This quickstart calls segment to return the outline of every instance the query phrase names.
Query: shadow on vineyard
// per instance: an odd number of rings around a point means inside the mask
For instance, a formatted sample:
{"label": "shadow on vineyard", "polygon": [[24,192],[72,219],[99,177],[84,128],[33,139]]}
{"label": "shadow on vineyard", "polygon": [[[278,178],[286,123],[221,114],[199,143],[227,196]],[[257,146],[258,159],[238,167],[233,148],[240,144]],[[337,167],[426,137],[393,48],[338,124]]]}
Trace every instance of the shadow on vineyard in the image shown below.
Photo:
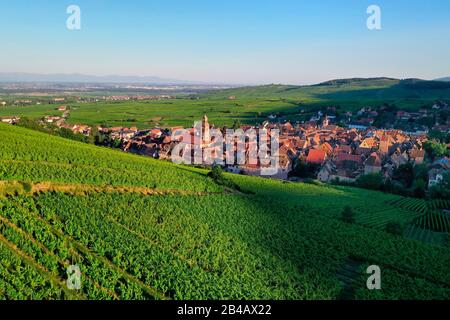
{"label": "shadow on vineyard", "polygon": [[362,273],[362,268],[363,262],[357,260],[353,258],[349,257],[345,263],[342,267],[337,273],[337,277],[341,283],[342,287],[342,290],[338,298],[342,300],[353,300],[355,297],[355,290],[358,285],[360,286],[364,284],[358,283],[358,281],[361,277]]}

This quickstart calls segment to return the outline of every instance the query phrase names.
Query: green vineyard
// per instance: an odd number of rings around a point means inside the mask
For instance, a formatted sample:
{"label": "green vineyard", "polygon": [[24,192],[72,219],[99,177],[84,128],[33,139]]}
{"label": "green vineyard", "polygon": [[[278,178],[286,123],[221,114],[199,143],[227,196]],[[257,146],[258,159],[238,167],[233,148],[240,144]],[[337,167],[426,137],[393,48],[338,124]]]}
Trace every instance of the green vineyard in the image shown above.
{"label": "green vineyard", "polygon": [[448,239],[448,234],[445,233],[435,232],[425,228],[413,224],[407,226],[404,234],[406,238],[412,239],[416,240],[435,245],[447,245]]}
{"label": "green vineyard", "polygon": [[[450,299],[450,252],[443,237],[448,234],[448,218],[430,210],[428,202],[356,188],[295,183],[237,175],[225,174],[238,188],[224,188],[208,177],[208,171],[168,163],[49,136],[20,128],[0,124],[0,270],[0,299],[99,299],[103,300],[230,299]],[[366,268],[371,265],[381,266],[383,290],[375,292],[366,289]],[[67,286],[67,267],[78,265],[81,272],[81,288],[74,290]],[[384,231],[389,222],[400,222],[406,225],[405,236],[392,235]],[[355,223],[346,223],[340,219],[341,211],[349,205],[355,213]]]}
{"label": "green vineyard", "polygon": [[400,209],[393,209],[391,208],[379,210],[381,211],[364,210],[360,208],[356,208],[357,215],[356,218],[356,222],[362,225],[370,227],[384,230],[389,223],[399,223],[404,225],[412,222],[414,219],[422,216],[422,213],[413,211],[409,211]]}
{"label": "green vineyard", "polygon": [[428,205],[427,201],[421,199],[411,198],[403,198],[389,202],[393,206],[401,208],[415,212],[418,212],[424,214],[428,211]]}
{"label": "green vineyard", "polygon": [[450,199],[437,199],[429,202],[429,205],[428,205],[431,210],[445,209],[450,210]]}
{"label": "green vineyard", "polygon": [[429,230],[437,232],[450,233],[450,214],[445,213],[441,211],[431,211],[423,215],[417,219],[416,219],[415,223],[418,227]]}
{"label": "green vineyard", "polygon": [[415,213],[410,221],[403,221],[403,223],[406,227],[403,235],[407,238],[416,240],[436,245],[442,245],[447,246],[450,232],[450,216],[443,211],[448,208],[449,201],[444,199],[438,199],[430,201],[420,200],[422,199],[402,198],[403,199],[392,200],[387,203],[389,204],[407,210],[411,210]]}

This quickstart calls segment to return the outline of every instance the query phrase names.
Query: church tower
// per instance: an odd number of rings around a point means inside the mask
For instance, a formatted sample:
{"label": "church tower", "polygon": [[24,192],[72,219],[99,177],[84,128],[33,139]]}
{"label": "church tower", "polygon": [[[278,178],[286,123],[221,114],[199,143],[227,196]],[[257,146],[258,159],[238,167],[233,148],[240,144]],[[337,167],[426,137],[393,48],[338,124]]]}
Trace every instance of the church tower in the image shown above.
{"label": "church tower", "polygon": [[329,120],[327,116],[326,114],[323,120],[322,127],[327,127],[329,124]]}
{"label": "church tower", "polygon": [[210,128],[208,120],[208,116],[204,115],[202,121],[203,140],[203,144],[207,145],[209,144],[211,139],[210,134]]}

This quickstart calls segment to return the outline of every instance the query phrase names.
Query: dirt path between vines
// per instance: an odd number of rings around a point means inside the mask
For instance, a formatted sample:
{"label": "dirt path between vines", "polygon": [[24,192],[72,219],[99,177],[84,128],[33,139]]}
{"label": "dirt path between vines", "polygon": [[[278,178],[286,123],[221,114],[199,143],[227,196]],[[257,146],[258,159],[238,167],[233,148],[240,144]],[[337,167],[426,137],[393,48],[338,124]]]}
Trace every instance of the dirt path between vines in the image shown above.
{"label": "dirt path between vines", "polygon": [[188,195],[205,196],[209,195],[229,193],[226,189],[224,192],[204,192],[184,190],[168,189],[157,189],[133,186],[118,186],[100,185],[78,184],[65,183],[46,181],[47,182],[29,183],[25,183],[17,181],[0,181],[0,197],[9,195],[28,194],[26,195],[50,192],[60,192],[73,195],[85,195],[91,193],[98,193],[102,192],[107,193],[133,193],[145,195]]}

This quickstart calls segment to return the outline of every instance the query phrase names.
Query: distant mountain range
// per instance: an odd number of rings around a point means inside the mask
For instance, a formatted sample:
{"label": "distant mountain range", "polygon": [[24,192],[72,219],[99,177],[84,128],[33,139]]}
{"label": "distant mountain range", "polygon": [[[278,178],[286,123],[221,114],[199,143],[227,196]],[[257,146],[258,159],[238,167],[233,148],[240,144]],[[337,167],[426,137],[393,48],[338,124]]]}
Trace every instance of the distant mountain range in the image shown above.
{"label": "distant mountain range", "polygon": [[[48,74],[26,73],[17,72],[9,73],[4,73],[0,72],[0,83],[56,83],[85,83],[124,84],[137,84],[160,85],[213,85],[215,84],[198,81],[192,81],[164,78],[153,76],[134,76],[112,75],[99,76],[76,73],[68,74],[63,73],[59,74]],[[374,83],[395,82],[399,81],[398,79],[383,77],[377,78],[360,78],[338,79],[322,82],[313,86],[348,85],[349,83],[368,84],[373,85]],[[450,77],[444,77],[433,80],[440,81],[450,82]],[[426,80],[416,79],[407,79],[405,80],[421,82]],[[235,84],[231,86],[243,86]]]}
{"label": "distant mountain range", "polygon": [[183,85],[206,84],[201,82],[179,80],[162,78],[153,76],[129,76],[113,75],[99,76],[80,74],[76,73],[72,74],[45,74],[23,73],[0,73],[0,82],[36,82],[59,83],[112,83],[147,84],[170,85]]}

